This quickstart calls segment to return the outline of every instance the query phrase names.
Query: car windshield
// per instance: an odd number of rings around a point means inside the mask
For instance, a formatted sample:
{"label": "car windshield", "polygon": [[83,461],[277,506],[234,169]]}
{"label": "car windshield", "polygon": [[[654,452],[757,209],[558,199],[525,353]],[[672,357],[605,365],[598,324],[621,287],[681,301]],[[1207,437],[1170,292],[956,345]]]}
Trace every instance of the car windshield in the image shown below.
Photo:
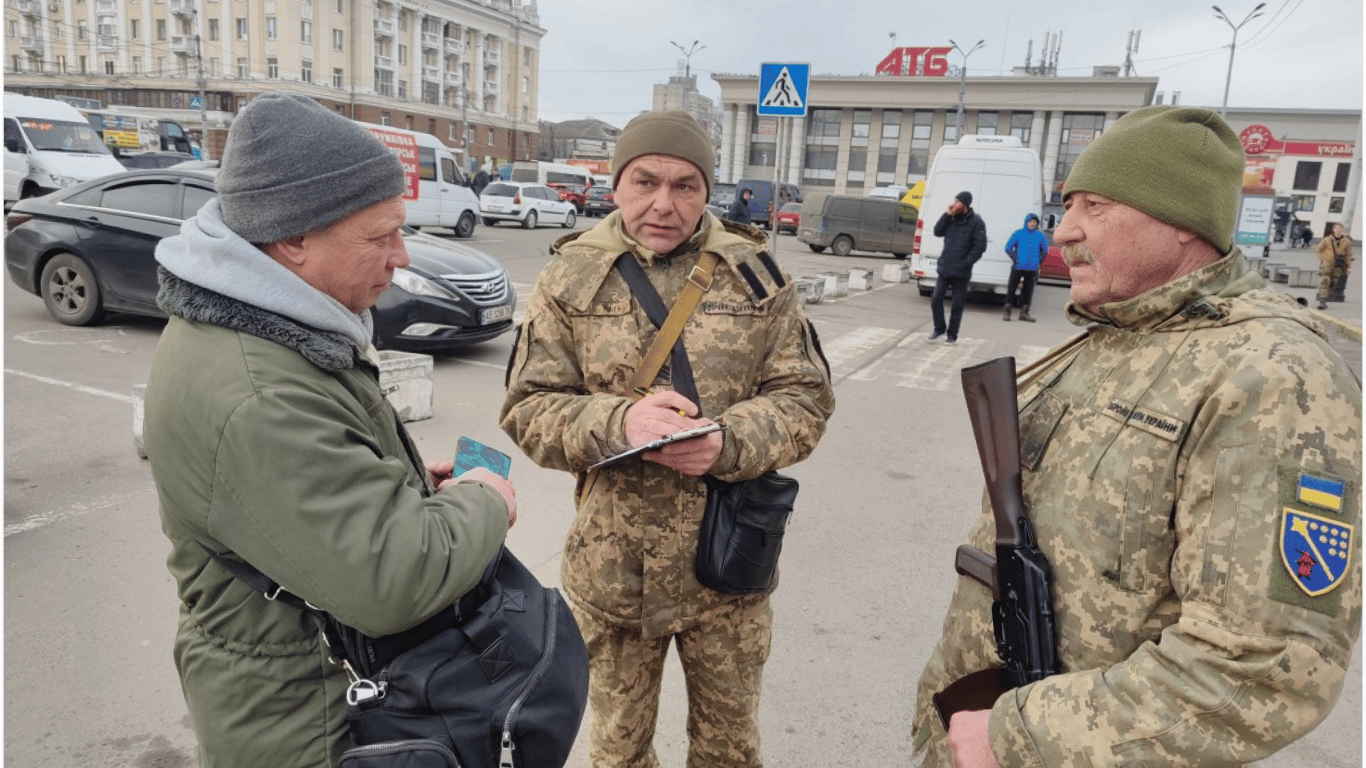
{"label": "car windshield", "polygon": [[799,212],[801,208],[801,203],[793,203],[789,202],[791,203],[784,204],[780,210],[783,212]]}
{"label": "car windshield", "polygon": [[110,154],[98,134],[89,124],[36,118],[19,118],[19,124],[36,150],[41,150],[96,154]]}

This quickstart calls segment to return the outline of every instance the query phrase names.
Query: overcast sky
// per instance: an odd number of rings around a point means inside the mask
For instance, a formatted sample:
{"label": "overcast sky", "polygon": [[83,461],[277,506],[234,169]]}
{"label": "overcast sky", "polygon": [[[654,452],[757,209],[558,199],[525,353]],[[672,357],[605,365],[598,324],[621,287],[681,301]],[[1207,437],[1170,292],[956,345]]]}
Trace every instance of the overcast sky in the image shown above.
{"label": "overcast sky", "polygon": [[[757,74],[763,62],[809,62],[812,74],[870,75],[894,46],[947,46],[950,38],[966,49],[982,38],[986,43],[967,60],[968,77],[1004,75],[1023,65],[1032,39],[1036,64],[1048,33],[1062,33],[1057,65],[1060,76],[1087,76],[1096,65],[1123,65],[1130,30],[1141,30],[1139,48],[1132,58],[1137,75],[1159,77],[1158,92],[1181,91],[1181,104],[1221,106],[1233,32],[1208,4],[1181,0],[1087,3],[1070,0],[924,2],[919,0],[540,0],[538,7],[542,27],[539,116],[549,122],[594,117],[621,128],[634,115],[651,107],[652,86],[679,72],[684,56],[670,41],[688,49],[698,41],[690,62],[701,92],[717,101],[720,93],[711,73]],[[1231,107],[1362,109],[1362,0],[1268,0],[1260,16],[1243,25],[1238,34],[1229,101]],[[1249,0],[1226,0],[1219,5],[1236,25],[1258,4]],[[948,61],[958,67],[963,57],[955,50]]]}

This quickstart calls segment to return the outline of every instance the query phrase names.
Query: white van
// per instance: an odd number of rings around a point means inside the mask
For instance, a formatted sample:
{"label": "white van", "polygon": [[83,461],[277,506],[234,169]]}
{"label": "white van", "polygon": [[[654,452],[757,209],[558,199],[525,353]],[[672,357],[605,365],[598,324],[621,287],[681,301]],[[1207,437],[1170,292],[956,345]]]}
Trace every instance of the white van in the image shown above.
{"label": "white van", "polygon": [[931,296],[937,278],[936,261],[942,252],[944,239],[933,235],[933,227],[960,191],[969,191],[973,196],[972,209],[985,221],[988,241],[986,251],[974,267],[970,284],[970,291],[1004,295],[1012,263],[1003,249],[1011,234],[1021,226],[1027,213],[1042,215],[1043,189],[1041,162],[1037,152],[1024,146],[1016,136],[964,135],[957,144],[944,146],[938,151],[930,168],[917,226],[916,243],[911,262],[911,277],[917,281],[921,295]]}
{"label": "white van", "polygon": [[7,92],[3,94],[5,174],[4,179],[4,202],[7,207],[18,200],[49,193],[81,182],[126,170],[103,143],[100,136],[74,107],[59,101],[32,97]]}
{"label": "white van", "polygon": [[408,185],[404,198],[407,213],[406,224],[415,227],[448,227],[454,230],[457,237],[468,238],[473,234],[479,215],[479,202],[449,148],[431,134],[381,125],[361,123],[395,153],[403,164]]}

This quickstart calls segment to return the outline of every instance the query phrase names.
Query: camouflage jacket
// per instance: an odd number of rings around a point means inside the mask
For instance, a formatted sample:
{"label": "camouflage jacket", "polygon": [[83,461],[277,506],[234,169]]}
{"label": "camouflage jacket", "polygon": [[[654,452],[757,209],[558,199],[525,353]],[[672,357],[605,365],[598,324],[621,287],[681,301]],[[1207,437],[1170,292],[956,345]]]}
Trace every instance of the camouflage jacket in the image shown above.
{"label": "camouflage jacket", "polygon": [[[1269,289],[1237,251],[1214,264],[1126,302],[1103,305],[1100,318],[1069,305],[1073,324],[1093,323],[1084,333],[1021,372],[1020,403],[1023,488],[1042,549],[1052,563],[1062,673],[999,697],[988,720],[992,749],[1002,766],[1234,766],[1262,758],[1307,733],[1327,714],[1339,695],[1361,621],[1360,543],[1361,387],[1305,309]],[[914,727],[916,747],[930,746],[924,766],[951,766],[942,727],[931,709],[930,695],[964,674],[998,663],[992,636],[989,592],[975,580],[959,579],[940,641],[922,675]],[[969,540],[988,551],[995,531],[986,502]]]}
{"label": "camouflage jacket", "polygon": [[[587,466],[628,448],[622,419],[634,399],[628,384],[656,331],[613,264],[620,253],[633,252],[666,305],[670,307],[703,249],[721,256],[713,282],[682,332],[704,415],[727,426],[724,447],[710,474],[727,481],[746,479],[802,460],[816,447],[835,404],[828,368],[789,276],[763,249],[759,231],[744,225],[724,225],[709,213],[687,253],[664,259],[628,241],[620,229],[620,214],[615,212],[592,230],[559,240],[532,293],[510,364],[501,425],[531,459],[543,466],[577,474],[577,513],[566,540],[561,582],[571,599],[603,619],[625,626],[640,626],[649,637],[685,630],[700,613],[730,598],[700,586],[692,569],[706,493],[704,482],[648,461],[630,460],[588,474]],[[654,387],[670,388],[667,364]]]}

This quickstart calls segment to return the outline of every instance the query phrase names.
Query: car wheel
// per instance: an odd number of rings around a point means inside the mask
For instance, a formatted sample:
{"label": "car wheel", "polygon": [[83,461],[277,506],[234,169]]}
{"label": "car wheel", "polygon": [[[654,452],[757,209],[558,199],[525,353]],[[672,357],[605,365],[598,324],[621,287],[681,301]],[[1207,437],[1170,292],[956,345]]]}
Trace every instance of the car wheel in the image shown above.
{"label": "car wheel", "polygon": [[903,260],[907,258],[907,254],[903,253],[894,253],[893,255],[895,259]]}
{"label": "car wheel", "polygon": [[78,256],[68,253],[60,253],[52,258],[43,269],[40,282],[42,297],[49,312],[62,324],[77,326],[91,325],[103,317],[100,290],[94,274],[88,264]]}
{"label": "car wheel", "polygon": [[534,229],[537,225],[538,216],[536,210],[531,210],[523,220],[522,225],[524,229]]}
{"label": "car wheel", "polygon": [[824,246],[813,244],[807,244],[810,250],[816,253],[822,253],[826,250],[826,246]]}
{"label": "car wheel", "polygon": [[831,245],[832,252],[836,255],[841,256],[847,256],[852,252],[854,244],[852,239],[846,235],[840,235],[835,238]]}
{"label": "car wheel", "polygon": [[565,228],[572,228],[576,223],[577,219],[575,211],[572,209],[566,213],[565,220],[562,226]]}
{"label": "car wheel", "polygon": [[476,226],[476,218],[473,213],[468,211],[460,217],[454,229],[456,237],[464,239],[472,236]]}
{"label": "car wheel", "polygon": [[933,294],[933,286],[926,286],[922,284],[918,286],[919,295],[923,297],[931,297]]}
{"label": "car wheel", "polygon": [[497,224],[497,220],[489,217],[484,217],[482,220],[484,225],[492,227]]}

